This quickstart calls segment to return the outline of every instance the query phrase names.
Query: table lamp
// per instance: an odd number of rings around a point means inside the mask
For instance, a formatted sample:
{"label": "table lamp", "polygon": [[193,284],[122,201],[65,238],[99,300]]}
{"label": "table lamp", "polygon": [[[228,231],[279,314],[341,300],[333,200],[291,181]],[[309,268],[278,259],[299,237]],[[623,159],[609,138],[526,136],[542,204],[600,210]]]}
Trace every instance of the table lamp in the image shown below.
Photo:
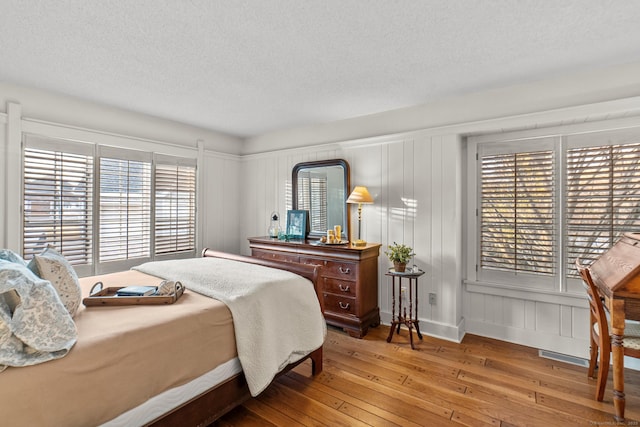
{"label": "table lamp", "polygon": [[366,241],[361,239],[361,224],[362,204],[372,204],[373,200],[366,187],[362,186],[356,186],[347,199],[346,203],[351,204],[358,203],[358,239],[352,242],[353,246],[360,247],[366,245]]}

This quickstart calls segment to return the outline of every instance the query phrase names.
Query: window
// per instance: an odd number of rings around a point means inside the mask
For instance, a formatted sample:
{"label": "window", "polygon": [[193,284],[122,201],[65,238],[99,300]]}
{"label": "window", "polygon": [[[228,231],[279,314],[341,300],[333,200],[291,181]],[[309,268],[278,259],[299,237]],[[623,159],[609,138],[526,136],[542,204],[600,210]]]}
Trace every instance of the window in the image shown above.
{"label": "window", "polygon": [[28,259],[41,252],[48,244],[52,244],[62,251],[73,266],[92,265],[93,253],[92,237],[93,223],[93,158],[90,150],[85,146],[43,140],[35,137],[30,137],[24,152],[24,169],[23,192],[24,197],[23,222],[23,256]]}
{"label": "window", "polygon": [[103,157],[100,160],[99,229],[99,262],[105,262],[150,257],[151,239],[151,162]]}
{"label": "window", "polygon": [[156,165],[155,174],[155,251],[156,255],[189,251],[195,251],[196,179],[196,171],[195,164],[190,165],[180,164],[166,164],[169,159],[159,159]]}
{"label": "window", "polygon": [[482,157],[481,248],[481,264],[482,268],[549,275],[555,274],[555,259],[556,242],[555,233],[555,189],[553,184],[554,156],[553,151],[534,151],[530,152],[487,155]]}
{"label": "window", "polygon": [[640,143],[615,144],[574,148],[567,151],[567,196],[566,201],[567,277],[578,276],[571,265],[578,255],[586,262],[595,260],[615,243],[622,233],[640,230]]}
{"label": "window", "polygon": [[471,141],[477,149],[478,182],[477,193],[477,249],[472,259],[476,260],[477,280],[519,286],[553,289],[567,289],[565,284],[578,277],[573,265],[577,256],[587,261],[596,259],[616,242],[623,232],[640,232],[640,129],[563,135],[552,137],[490,142],[491,137],[481,137]]}
{"label": "window", "polygon": [[40,252],[48,244],[53,244],[74,266],[80,275],[97,274],[119,270],[152,259],[157,255],[165,256],[195,254],[196,228],[196,160],[156,154],[157,163],[152,153],[120,149],[29,135],[25,137],[23,197],[23,255],[27,259]]}

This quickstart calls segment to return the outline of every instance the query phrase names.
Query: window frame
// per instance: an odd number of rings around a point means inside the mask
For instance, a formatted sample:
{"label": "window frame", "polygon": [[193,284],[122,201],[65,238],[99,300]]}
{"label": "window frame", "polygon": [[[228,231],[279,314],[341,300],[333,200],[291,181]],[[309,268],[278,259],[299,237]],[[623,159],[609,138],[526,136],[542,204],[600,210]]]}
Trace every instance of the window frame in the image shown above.
{"label": "window frame", "polygon": [[[477,155],[476,198],[476,232],[478,244],[474,258],[477,272],[476,277],[478,281],[502,283],[516,282],[526,287],[543,290],[553,290],[555,286],[555,276],[541,276],[525,272],[515,272],[499,271],[481,268],[482,242],[481,236],[482,232],[482,170],[481,163],[482,155],[509,154],[517,154],[534,151],[542,151],[553,150],[556,141],[555,137],[536,139],[538,145],[535,150],[531,150],[527,144],[513,143],[502,141],[494,143],[485,143],[478,146],[476,151]],[[554,223],[554,228],[559,231],[559,216],[555,214]],[[555,205],[559,206],[559,191],[555,187]],[[558,171],[558,161],[557,153],[554,153],[556,157],[554,176]],[[555,262],[558,263],[558,248],[556,244],[556,251]]]}
{"label": "window frame", "polygon": [[[57,151],[75,153],[78,149],[82,154],[87,153],[93,158],[92,231],[92,258],[90,264],[73,265],[79,277],[121,271],[150,260],[168,259],[194,257],[198,250],[200,226],[197,210],[199,199],[199,180],[197,152],[190,149],[174,147],[163,150],[163,154],[157,154],[152,150],[160,148],[158,143],[144,140],[139,141],[119,136],[99,134],[83,131],[78,134],[73,131],[61,135],[51,136],[42,133],[23,132],[20,153],[20,202],[23,212],[25,203],[24,184],[25,149],[29,147],[49,151]],[[131,160],[149,159],[151,165],[150,236],[150,256],[102,263],[99,260],[100,194],[100,161],[102,157],[119,158]],[[155,256],[155,166],[157,157],[180,164],[196,165],[194,196],[196,207],[193,220],[194,228],[194,247],[192,251],[173,252]],[[20,213],[19,222],[20,250],[24,254],[24,214]],[[129,146],[136,141],[140,147],[140,151],[120,146]],[[34,141],[38,141],[36,147]]]}
{"label": "window frame", "polygon": [[[153,209],[153,225],[152,232],[153,236],[152,255],[154,259],[173,258],[190,258],[196,256],[198,240],[198,226],[198,165],[196,159],[184,158],[159,154],[155,154],[152,173],[153,177],[153,189],[152,193]],[[156,244],[156,237],[158,230],[155,223],[157,216],[156,208],[158,191],[156,187],[157,179],[157,166],[160,165],[193,168],[193,175],[194,183],[192,196],[194,205],[193,218],[193,249],[181,251],[161,253],[157,253]]]}
{"label": "window frame", "polygon": [[95,169],[95,147],[84,143],[47,137],[31,134],[24,134],[23,137],[21,155],[21,169],[20,202],[22,206],[20,220],[20,237],[21,253],[24,254],[25,248],[24,233],[25,235],[25,212],[26,208],[25,203],[25,150],[30,149],[54,152],[60,152],[73,155],[86,156],[92,158],[92,183],[91,208],[92,222],[91,237],[92,245],[90,257],[90,263],[74,265],[74,268],[80,276],[89,275],[94,273],[96,250],[95,230],[96,224],[96,211],[95,188],[96,184]]}
{"label": "window frame", "polygon": [[[567,223],[565,200],[567,181],[566,171],[568,150],[578,147],[610,145],[617,145],[619,140],[602,140],[608,135],[619,135],[630,134],[635,135],[637,141],[640,136],[640,128],[635,121],[634,125],[619,126],[618,120],[610,123],[603,122],[599,128],[594,128],[593,124],[560,126],[552,128],[489,134],[468,137],[466,148],[467,177],[466,194],[467,206],[466,235],[466,276],[465,283],[473,289],[478,290],[485,286],[504,289],[507,293],[523,291],[579,297],[584,297],[584,291],[579,278],[566,278],[566,274]],[[513,147],[518,151],[537,151],[537,147],[532,150],[525,149],[535,140],[548,140],[552,140],[555,147],[557,158],[555,169],[557,209],[555,216],[558,227],[556,234],[557,244],[556,256],[557,262],[556,274],[548,281],[537,275],[518,274],[494,275],[482,272],[480,267],[481,245],[481,155],[482,146]]]}
{"label": "window frame", "polygon": [[94,193],[95,207],[94,221],[95,225],[94,232],[94,244],[95,248],[94,261],[96,274],[102,274],[125,270],[153,259],[153,211],[149,215],[149,245],[148,243],[149,251],[147,256],[121,258],[121,259],[101,261],[101,251],[102,237],[100,232],[102,212],[101,206],[102,202],[101,186],[102,182],[101,168],[102,164],[102,159],[112,159],[129,162],[149,163],[149,208],[153,209],[153,154],[140,151],[104,146],[98,146],[94,166],[95,188]]}

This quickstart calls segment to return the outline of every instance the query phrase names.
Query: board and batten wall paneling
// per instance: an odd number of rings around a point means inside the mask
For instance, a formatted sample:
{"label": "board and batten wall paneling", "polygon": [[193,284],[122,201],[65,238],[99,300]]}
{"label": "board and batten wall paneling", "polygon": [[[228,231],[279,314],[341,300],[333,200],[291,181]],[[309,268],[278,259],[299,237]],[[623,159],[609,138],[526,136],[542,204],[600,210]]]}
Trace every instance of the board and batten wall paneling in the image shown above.
{"label": "board and batten wall paneling", "polygon": [[[362,237],[365,241],[382,243],[379,261],[379,303],[383,323],[389,323],[391,315],[391,291],[388,277],[384,274],[391,265],[383,251],[394,241],[412,246],[416,253],[415,264],[427,272],[419,281],[419,315],[422,330],[426,333],[458,341],[461,337],[461,259],[459,255],[461,238],[460,203],[461,199],[460,178],[461,144],[459,136],[432,137],[413,133],[405,138],[395,137],[373,143],[333,144],[303,149],[285,150],[246,156],[242,159],[242,187],[247,194],[246,200],[241,201],[241,226],[242,254],[250,254],[247,237],[265,235],[269,224],[269,215],[274,209],[281,213],[281,226],[286,227],[286,210],[291,208],[291,170],[298,162],[342,158],[349,162],[351,173],[351,187],[365,185],[375,199],[373,204],[363,206]],[[351,238],[357,238],[357,206],[351,208]],[[437,304],[429,305],[428,293],[436,293]]]}
{"label": "board and batten wall paneling", "polygon": [[241,162],[238,157],[221,155],[205,152],[204,157],[201,163],[204,170],[203,177],[204,182],[199,187],[204,193],[204,206],[198,209],[204,209],[204,214],[200,216],[203,220],[202,231],[202,237],[203,247],[233,253],[240,253],[240,243],[237,237],[240,232],[239,210],[242,205],[242,200],[243,195],[240,190],[240,168]]}
{"label": "board and batten wall paneling", "polygon": [[250,237],[267,235],[270,224],[270,215],[273,211],[280,213],[280,226],[284,231],[286,227],[286,211],[291,208],[292,200],[292,170],[296,163],[343,157],[337,149],[329,149],[325,147],[318,150],[287,150],[283,152],[244,156],[241,162],[240,180],[244,194],[240,201],[240,252],[245,255],[249,255],[250,251],[247,239]]}
{"label": "board and batten wall paneling", "polygon": [[570,306],[562,303],[528,300],[521,298],[474,292],[463,292],[465,326],[466,332],[526,345],[581,358],[587,358],[589,349],[588,330],[588,308]]}

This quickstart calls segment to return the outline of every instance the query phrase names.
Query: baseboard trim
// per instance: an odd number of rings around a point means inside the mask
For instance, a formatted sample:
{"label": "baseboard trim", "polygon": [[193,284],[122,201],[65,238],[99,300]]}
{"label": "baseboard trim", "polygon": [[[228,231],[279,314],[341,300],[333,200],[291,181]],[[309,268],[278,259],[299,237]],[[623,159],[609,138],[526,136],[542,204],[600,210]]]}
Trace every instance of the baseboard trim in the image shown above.
{"label": "baseboard trim", "polygon": [[[421,319],[419,321],[420,330],[423,335],[427,335],[432,337],[446,340],[458,343],[460,343],[464,337],[465,333],[465,321],[463,317],[457,325],[453,325],[430,321],[429,320]],[[391,324],[392,313],[381,311],[380,315],[381,319],[381,323],[387,326]]]}

